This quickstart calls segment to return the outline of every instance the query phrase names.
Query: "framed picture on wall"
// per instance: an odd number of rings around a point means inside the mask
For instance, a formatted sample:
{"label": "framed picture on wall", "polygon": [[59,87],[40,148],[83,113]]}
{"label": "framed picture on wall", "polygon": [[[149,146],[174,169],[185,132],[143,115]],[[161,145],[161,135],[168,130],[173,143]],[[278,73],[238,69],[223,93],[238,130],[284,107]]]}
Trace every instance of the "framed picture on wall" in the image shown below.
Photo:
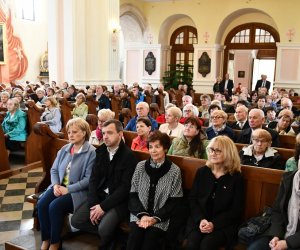
{"label": "framed picture on wall", "polygon": [[238,71],[238,78],[245,78],[245,71]]}
{"label": "framed picture on wall", "polygon": [[5,47],[6,45],[6,27],[4,23],[0,23],[0,64],[5,64],[6,62],[6,53],[5,55],[6,51]]}

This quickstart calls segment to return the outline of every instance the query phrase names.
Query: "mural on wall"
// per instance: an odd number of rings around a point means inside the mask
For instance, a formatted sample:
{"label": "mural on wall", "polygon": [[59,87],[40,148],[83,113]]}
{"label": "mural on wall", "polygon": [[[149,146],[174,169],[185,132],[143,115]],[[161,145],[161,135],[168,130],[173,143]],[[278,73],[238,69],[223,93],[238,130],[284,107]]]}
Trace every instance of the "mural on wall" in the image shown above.
{"label": "mural on wall", "polygon": [[0,22],[5,23],[6,27],[7,46],[7,64],[4,66],[0,66],[1,67],[8,67],[8,76],[3,77],[3,71],[2,74],[2,78],[5,78],[11,81],[22,78],[25,74],[28,68],[28,60],[24,52],[22,43],[20,39],[14,35],[14,31],[13,29],[11,17],[11,13],[9,10],[7,15],[4,10],[0,7]]}

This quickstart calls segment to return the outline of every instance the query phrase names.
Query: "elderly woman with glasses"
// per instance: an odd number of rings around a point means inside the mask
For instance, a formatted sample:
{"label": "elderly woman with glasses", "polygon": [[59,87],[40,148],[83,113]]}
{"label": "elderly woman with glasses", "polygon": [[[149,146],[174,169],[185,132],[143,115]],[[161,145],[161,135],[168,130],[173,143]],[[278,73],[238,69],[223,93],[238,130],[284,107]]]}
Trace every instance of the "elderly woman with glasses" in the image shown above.
{"label": "elderly woman with glasses", "polygon": [[205,133],[202,129],[199,121],[198,118],[194,117],[189,117],[185,122],[184,124],[183,135],[174,139],[173,138],[172,144],[168,152],[168,154],[173,155],[185,156],[199,158],[203,159],[207,159],[207,157],[205,149],[208,143]]}
{"label": "elderly woman with glasses", "polygon": [[226,113],[222,110],[216,110],[212,112],[211,117],[210,115],[211,126],[206,129],[206,133],[208,138],[208,140],[210,140],[215,137],[219,135],[225,135],[234,140],[234,133],[232,129],[226,124],[227,118],[228,117]]}
{"label": "elderly woman with glasses", "polygon": [[186,104],[183,108],[183,116],[180,120],[179,122],[182,124],[184,124],[186,120],[190,117],[197,117],[197,118],[199,121],[202,127],[204,123],[203,120],[198,117],[199,115],[199,111],[197,107],[192,104]]}
{"label": "elderly woman with glasses", "polygon": [[251,138],[252,144],[248,146],[243,148],[240,152],[241,163],[245,165],[249,165],[258,167],[278,169],[284,169],[284,165],[281,157],[277,151],[271,147],[272,139],[271,134],[267,130],[263,129],[255,129],[252,133]]}
{"label": "elderly woman with glasses", "polygon": [[218,249],[221,247],[225,247],[230,250],[230,244],[236,236],[236,232],[238,227],[243,210],[244,191],[243,186],[243,179],[241,173],[241,168],[239,156],[235,144],[226,136],[219,136],[212,139],[207,147],[208,159],[206,166],[199,168],[196,174],[189,198],[191,214],[187,224],[186,233],[186,249],[191,250],[200,250]]}
{"label": "elderly woman with glasses", "polygon": [[114,112],[109,109],[102,109],[98,111],[98,125],[96,129],[92,131],[89,141],[90,144],[95,145],[101,145],[103,142],[102,127],[103,125],[107,120],[114,119],[115,115],[115,112]]}
{"label": "elderly woman with glasses", "polygon": [[279,112],[278,119],[277,121],[273,121],[268,124],[268,128],[272,129],[278,132],[280,136],[281,135],[297,135],[291,126],[291,125],[293,121],[293,116],[294,118],[293,112],[287,109],[283,109],[280,113]]}

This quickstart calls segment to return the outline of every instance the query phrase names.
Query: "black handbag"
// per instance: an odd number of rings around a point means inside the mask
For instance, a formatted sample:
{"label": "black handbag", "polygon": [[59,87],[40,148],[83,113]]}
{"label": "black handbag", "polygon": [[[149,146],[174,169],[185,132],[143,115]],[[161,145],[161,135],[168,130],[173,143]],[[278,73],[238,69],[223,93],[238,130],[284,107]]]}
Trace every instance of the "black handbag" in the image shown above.
{"label": "black handbag", "polygon": [[270,207],[266,207],[263,213],[259,216],[250,218],[250,219],[241,226],[238,232],[238,236],[241,243],[246,244],[248,245],[254,241],[261,235],[270,227],[271,223],[271,218],[272,210]]}

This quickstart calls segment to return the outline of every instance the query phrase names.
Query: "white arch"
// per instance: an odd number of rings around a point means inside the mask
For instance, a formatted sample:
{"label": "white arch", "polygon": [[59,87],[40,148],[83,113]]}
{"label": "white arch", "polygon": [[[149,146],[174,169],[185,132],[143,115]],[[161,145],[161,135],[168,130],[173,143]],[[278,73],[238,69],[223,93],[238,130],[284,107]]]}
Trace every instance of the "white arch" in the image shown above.
{"label": "white arch", "polygon": [[143,33],[145,32],[147,26],[147,22],[146,19],[141,11],[135,6],[131,4],[124,4],[120,6],[120,17],[125,16],[123,15],[128,15],[135,19],[136,21],[139,25]]}

